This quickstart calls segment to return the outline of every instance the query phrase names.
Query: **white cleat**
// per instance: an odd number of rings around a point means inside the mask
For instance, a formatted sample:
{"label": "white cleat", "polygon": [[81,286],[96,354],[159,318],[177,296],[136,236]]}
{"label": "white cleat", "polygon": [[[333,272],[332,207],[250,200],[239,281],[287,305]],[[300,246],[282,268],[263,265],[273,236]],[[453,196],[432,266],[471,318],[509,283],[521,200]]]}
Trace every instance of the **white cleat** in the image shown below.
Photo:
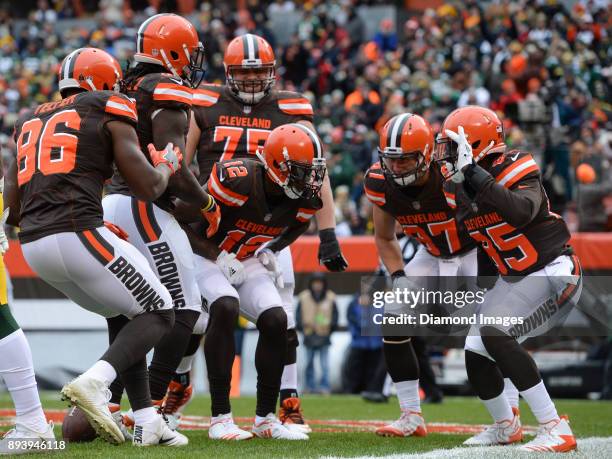
{"label": "white cleat", "polygon": [[124,443],[125,439],[120,429],[116,423],[108,407],[108,402],[111,396],[109,389],[102,381],[82,375],[63,387],[61,391],[62,399],[70,401],[71,404],[79,407],[84,413],[99,437],[108,442],[114,444]]}
{"label": "white cleat", "polygon": [[47,425],[47,430],[43,432],[37,432],[21,424],[17,424],[14,428],[8,431],[0,440],[0,455],[32,454],[38,452],[48,452],[54,445],[48,443],[56,440],[53,429],[53,423],[51,422]]}
{"label": "white cleat", "polygon": [[162,415],[157,415],[154,421],[140,425],[136,424],[134,427],[133,440],[133,445],[141,447],[148,446],[171,446],[178,447],[187,445],[189,441],[188,438],[179,432],[170,429]]}
{"label": "white cleat", "polygon": [[403,411],[399,419],[385,426],[381,427],[376,430],[376,434],[380,436],[391,437],[403,437],[414,436],[423,437],[427,435],[427,431],[425,422],[420,412],[409,411]]}
{"label": "white cleat", "polygon": [[229,413],[211,418],[211,424],[208,433],[210,439],[215,440],[237,441],[253,439],[253,433],[241,429],[235,424],[231,413]]}
{"label": "white cleat", "polygon": [[570,427],[567,417],[563,416],[560,419],[551,421],[545,424],[541,424],[534,439],[518,448],[523,451],[538,452],[567,452],[577,449],[576,439]]}
{"label": "white cleat", "polygon": [[251,433],[260,438],[286,440],[308,440],[309,438],[307,434],[290,430],[284,425],[280,421],[273,413],[269,413],[260,423],[254,423]]}
{"label": "white cleat", "polygon": [[482,446],[505,445],[521,442],[523,438],[523,432],[518,409],[514,408],[513,409],[514,416],[512,420],[506,420],[492,424],[483,431],[476,435],[466,440],[462,445],[469,446]]}

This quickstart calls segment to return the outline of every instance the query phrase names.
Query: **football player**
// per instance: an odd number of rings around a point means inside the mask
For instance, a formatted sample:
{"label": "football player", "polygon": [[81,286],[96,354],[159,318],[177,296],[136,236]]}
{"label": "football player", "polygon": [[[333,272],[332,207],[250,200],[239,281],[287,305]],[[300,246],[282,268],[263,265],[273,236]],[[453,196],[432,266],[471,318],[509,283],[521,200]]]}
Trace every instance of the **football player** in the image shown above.
{"label": "football player", "polygon": [[[196,283],[193,256],[187,236],[172,214],[172,197],[178,197],[197,206],[208,221],[210,236],[217,230],[219,214],[214,199],[202,188],[188,167],[182,167],[170,181],[167,191],[153,203],[141,200],[130,191],[121,174],[115,174],[103,203],[105,219],[123,228],[129,236],[129,240],[147,259],[161,281],[169,290],[175,310],[175,324],[172,332],[166,335],[157,345],[149,368],[151,395],[156,405],[160,406],[177,367],[184,353],[201,310],[201,295]],[[203,76],[204,51],[194,27],[189,21],[175,14],[158,14],[144,21],[138,31],[135,65],[125,73],[124,92],[135,100],[138,113],[137,131],[142,150],[150,143],[160,148],[170,142],[183,153],[185,146],[185,137],[188,129],[192,102],[192,87],[198,85]],[[109,320],[109,330],[111,334],[122,326],[126,319],[120,317]],[[122,388],[117,382],[113,387],[112,404],[120,403]]]}
{"label": "football player", "polygon": [[[30,440],[51,441],[55,440],[52,423],[47,424],[38,393],[33,366],[31,350],[25,335],[15,320],[8,305],[6,272],[2,256],[0,256],[0,374],[10,393],[16,410],[16,422],[15,427],[7,432],[0,440],[0,455],[33,452],[27,446],[27,441],[17,443],[17,448],[9,447],[9,441]],[[0,156],[0,207],[3,211],[0,221],[0,255],[4,254],[8,249],[9,245],[4,229],[4,224],[10,212],[8,207],[4,208],[3,198],[4,184],[4,178],[2,160]]]}
{"label": "football player", "polygon": [[[464,276],[476,276],[476,256],[475,245],[466,233],[457,227],[454,209],[449,206],[442,188],[444,179],[436,163],[432,162],[434,143],[434,133],[428,122],[420,115],[405,113],[392,117],[380,131],[379,155],[380,161],[367,171],[364,184],[365,194],[372,203],[376,245],[381,258],[392,279],[394,289],[440,288],[426,283],[428,278]],[[383,348],[388,370],[396,388],[401,411],[401,417],[392,423],[379,428],[376,433],[382,436],[424,436],[428,433],[421,413],[419,391],[419,365],[409,336],[395,336],[383,327]],[[405,266],[395,230],[396,221],[400,224],[405,234],[419,241],[420,246],[411,261]],[[392,305],[386,305],[385,314],[399,314],[401,310],[394,310]]]}
{"label": "football player", "polygon": [[[234,38],[228,45],[224,57],[227,83],[223,86],[202,85],[193,92],[193,116],[188,136],[186,161],[190,162],[196,150],[201,183],[205,183],[216,161],[245,158],[256,159],[255,152],[265,141],[272,130],[283,124],[300,122],[312,129],[313,109],[307,98],[295,92],[275,90],[276,64],[273,50],[266,40],[256,35],[248,34]],[[210,320],[204,345],[211,392],[217,393],[212,409],[213,417],[227,413],[229,409],[229,395],[231,368],[234,357],[233,331],[239,306],[213,283],[199,283],[202,294],[209,306]],[[295,282],[290,252],[288,248],[279,254],[279,263],[283,273],[284,286],[280,291],[288,320],[289,346],[281,383],[280,416],[282,421],[293,428],[307,432],[309,428],[304,422],[297,390],[297,371],[296,358],[298,342],[293,307],[293,297]],[[331,271],[343,271],[347,266],[336,238],[333,199],[327,176],[322,189],[323,209],[316,214],[321,242],[318,255],[320,262]],[[176,378],[186,378],[193,354],[182,363],[184,373]],[[227,265],[231,261],[224,257],[218,263]],[[201,321],[197,328],[203,333]]]}
{"label": "football player", "polygon": [[469,445],[483,445],[511,443],[520,435],[520,424],[503,392],[502,374],[509,377],[529,406],[540,425],[535,438],[520,448],[527,451],[564,452],[576,449],[576,440],[565,417],[560,417],[546,389],[533,359],[520,343],[527,338],[547,331],[564,319],[578,300],[582,286],[582,275],[578,260],[568,243],[570,236],[567,226],[560,216],[551,213],[537,164],[529,153],[505,149],[503,123],[493,111],[479,106],[467,106],[453,111],[445,120],[437,140],[435,159],[444,164],[448,180],[445,184],[445,191],[454,195],[457,207],[457,218],[486,254],[493,273],[502,275],[486,293],[479,312],[490,318],[507,316],[522,317],[528,322],[531,316],[546,311],[546,319],[532,329],[516,325],[500,326],[481,325],[470,332],[465,344],[466,369],[472,385],[495,421],[488,429],[465,442]]}
{"label": "football player", "polygon": [[[281,294],[283,276],[278,265],[277,254],[290,244],[308,228],[310,220],[322,206],[320,195],[326,171],[320,140],[313,130],[299,123],[281,125],[270,133],[263,147],[256,152],[259,161],[250,159],[225,160],[214,164],[207,186],[221,208],[222,218],[219,232],[212,239],[219,257],[238,260],[243,268],[240,278],[232,278],[233,286],[219,263],[212,261],[215,257],[200,257],[198,276],[208,282],[216,295],[228,297],[240,306],[240,314],[255,324],[260,332],[255,355],[255,365],[258,373],[256,418],[251,433],[259,437],[292,440],[308,440],[306,433],[286,427],[275,416],[275,407],[279,394],[288,341],[287,318]],[[218,396],[227,406],[211,419],[210,438],[228,440],[249,438],[252,434],[238,428],[233,421],[228,394],[211,390],[212,407],[219,406]]]}
{"label": "football player", "polygon": [[[63,61],[59,71],[61,101],[43,104],[28,112],[17,122],[14,135],[18,153],[11,165],[7,187],[7,205],[11,207],[10,224],[21,224],[19,236],[25,259],[40,277],[84,308],[108,318],[123,315],[131,320],[112,337],[108,350],[93,366],[62,389],[62,396],[82,410],[98,434],[106,441],[117,444],[125,440],[107,405],[108,386],[118,375],[127,376],[136,368],[146,368],[146,354],[172,327],[174,316],[170,294],[156,277],[145,258],[131,245],[120,237],[120,228],[104,225],[101,198],[104,181],[111,177],[114,163],[135,195],[145,201],[155,199],[163,193],[170,178],[180,168],[181,154],[170,145],[160,151],[149,145],[149,159],[141,152],[135,128],[138,119],[134,101],[116,91],[122,73],[118,62],[106,52],[93,48],[82,48],[71,53]],[[128,396],[133,407],[136,423],[134,442],[137,446],[159,444],[178,446],[187,444],[187,438],[169,429],[161,416],[153,409],[145,372],[145,378],[132,381],[128,388]]]}

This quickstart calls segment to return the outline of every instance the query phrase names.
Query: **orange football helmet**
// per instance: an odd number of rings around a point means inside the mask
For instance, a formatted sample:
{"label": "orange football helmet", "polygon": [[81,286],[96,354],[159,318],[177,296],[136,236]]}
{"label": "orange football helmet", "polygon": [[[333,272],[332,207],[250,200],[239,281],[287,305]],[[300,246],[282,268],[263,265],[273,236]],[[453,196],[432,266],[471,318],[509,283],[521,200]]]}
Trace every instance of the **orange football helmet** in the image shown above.
{"label": "orange football helmet", "polygon": [[298,123],[282,125],[272,130],[263,147],[256,152],[257,157],[262,161],[270,179],[283,188],[287,196],[292,199],[304,198],[309,199],[317,195],[321,189],[326,171],[326,161],[323,155],[322,144],[316,133],[310,128]]}
{"label": "orange football helmet", "polygon": [[139,28],[137,36],[137,49],[134,59],[138,62],[158,64],[170,71],[174,76],[182,78],[189,82],[192,87],[198,87],[204,76],[204,48],[198,37],[195,27],[187,19],[175,14],[157,14],[144,21]]}
{"label": "orange football helmet", "polygon": [[466,137],[472,148],[472,154],[476,163],[487,155],[497,153],[503,153],[506,149],[504,128],[502,122],[495,112],[487,108],[478,106],[466,106],[457,109],[450,113],[444,121],[436,140],[435,160],[443,165],[442,169],[446,178],[450,178],[455,172],[455,165],[457,161],[457,145],[445,134],[446,129],[457,133],[459,125],[463,127]]}
{"label": "orange football helmet", "polygon": [[[387,179],[400,186],[409,186],[426,174],[431,163],[434,146],[434,134],[430,125],[423,117],[409,113],[404,113],[393,117],[384,125],[380,132],[380,139],[378,151],[382,171]],[[414,165],[406,164],[411,158]]]}
{"label": "orange football helmet", "polygon": [[117,60],[108,53],[100,49],[94,48],[81,48],[72,52],[64,58],[58,72],[59,86],[60,94],[70,88],[81,88],[88,91],[105,90],[119,90],[118,84],[122,78],[122,70]]}
{"label": "orange football helmet", "polygon": [[275,83],[276,77],[276,64],[274,52],[269,43],[262,37],[251,34],[246,34],[235,38],[228,44],[224,56],[224,64],[226,75],[226,83],[234,95],[245,104],[253,105],[257,103],[267,95]]}

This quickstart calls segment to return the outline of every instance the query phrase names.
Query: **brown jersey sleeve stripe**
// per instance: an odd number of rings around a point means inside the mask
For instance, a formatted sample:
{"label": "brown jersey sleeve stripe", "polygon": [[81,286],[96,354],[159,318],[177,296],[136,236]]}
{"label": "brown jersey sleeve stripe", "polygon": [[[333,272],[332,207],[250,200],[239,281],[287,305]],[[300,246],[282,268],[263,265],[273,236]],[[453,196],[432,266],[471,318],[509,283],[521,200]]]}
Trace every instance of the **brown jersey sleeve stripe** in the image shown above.
{"label": "brown jersey sleeve stripe", "polygon": [[141,237],[145,243],[153,242],[159,240],[162,232],[155,218],[152,203],[142,201],[132,198],[132,212],[135,223]]}
{"label": "brown jersey sleeve stripe", "polygon": [[76,233],[79,239],[85,247],[102,265],[106,266],[114,257],[114,247],[107,241],[95,230],[87,230]]}

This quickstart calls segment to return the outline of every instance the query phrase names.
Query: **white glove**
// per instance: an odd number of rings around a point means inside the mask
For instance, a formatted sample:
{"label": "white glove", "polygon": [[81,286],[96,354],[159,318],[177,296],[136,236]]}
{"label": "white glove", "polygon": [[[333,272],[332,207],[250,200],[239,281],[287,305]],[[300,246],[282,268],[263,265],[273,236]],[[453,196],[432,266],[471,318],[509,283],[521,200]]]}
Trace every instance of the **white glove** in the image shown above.
{"label": "white glove", "polygon": [[255,251],[255,255],[263,266],[267,269],[275,284],[281,290],[284,286],[284,281],[282,275],[282,271],[277,261],[277,259],[273,251],[268,248],[264,245]]}
{"label": "white glove", "polygon": [[457,183],[463,182],[464,178],[463,171],[465,167],[473,163],[473,158],[471,145],[468,142],[462,126],[458,126],[458,132],[456,133],[450,130],[445,130],[446,135],[457,144],[458,159],[456,165],[454,165],[457,172],[453,175],[452,180]]}
{"label": "white glove", "polygon": [[4,255],[8,251],[9,247],[9,242],[7,237],[5,233],[4,226],[6,222],[10,212],[10,208],[5,208],[0,218],[0,255]]}
{"label": "white glove", "polygon": [[245,279],[245,273],[244,266],[241,261],[236,259],[236,255],[223,250],[216,259],[216,263],[230,283],[237,286],[243,283]]}

